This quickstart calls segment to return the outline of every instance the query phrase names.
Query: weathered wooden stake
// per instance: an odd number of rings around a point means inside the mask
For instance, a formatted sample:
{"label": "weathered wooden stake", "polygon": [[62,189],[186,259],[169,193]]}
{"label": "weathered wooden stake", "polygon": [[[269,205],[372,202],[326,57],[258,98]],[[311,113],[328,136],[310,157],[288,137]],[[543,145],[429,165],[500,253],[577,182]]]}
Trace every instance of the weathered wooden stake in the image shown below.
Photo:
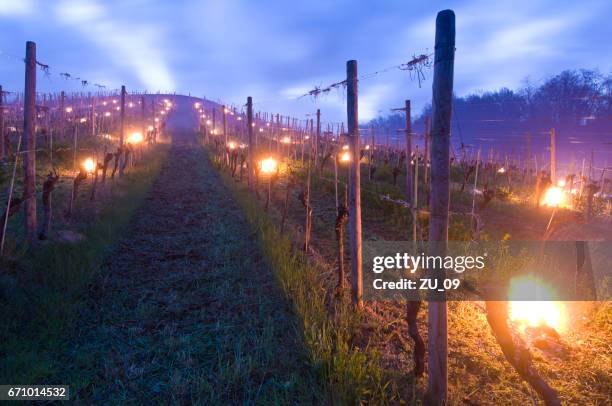
{"label": "weathered wooden stake", "polygon": [[253,190],[254,184],[254,178],[253,180],[254,172],[254,154],[253,147],[254,149],[253,136],[253,125],[252,127],[253,120],[252,101],[252,97],[248,96],[247,99],[247,122],[248,144],[248,185],[249,189]]}
{"label": "weathered wooden stake", "polygon": [[1,85],[0,88],[0,159],[2,159],[7,155],[5,151],[5,133],[4,112],[4,106],[3,102],[4,98],[4,93]]}
{"label": "weathered wooden stake", "polygon": [[[450,192],[449,194],[450,163],[449,158],[450,136],[450,125],[452,109],[453,81],[455,42],[455,13],[451,10],[445,10],[438,13],[436,22],[434,75],[432,101],[432,135],[431,195],[429,231],[430,255],[446,256],[448,246],[448,227]],[[447,360],[448,354],[447,331],[447,306],[445,292],[429,291],[428,316],[429,329],[428,340],[429,344],[428,361],[429,368],[428,383],[428,402],[433,405],[442,405],[446,403],[447,395]],[[434,269],[431,274],[441,283],[444,276],[444,269]]]}
{"label": "weathered wooden stake", "polygon": [[317,109],[316,116],[316,134],[314,146],[314,165],[315,169],[317,167],[318,159],[318,155],[319,151],[318,151],[320,139],[320,129],[321,131],[320,122],[320,109]]}
{"label": "weathered wooden stake", "polygon": [[19,159],[22,140],[21,134],[18,139],[17,148],[15,155],[15,160],[13,168],[11,180],[9,188],[6,211],[3,220],[2,232],[0,240],[0,257],[3,253],[6,231],[7,225],[11,210],[12,195],[13,193],[15,177]]}
{"label": "weathered wooden stake", "polygon": [[[124,85],[121,86],[120,109],[120,123],[119,140],[119,144],[120,148],[124,148],[124,141],[125,119],[125,105],[126,89]],[[125,164],[124,160],[126,159],[125,154],[120,154],[119,172],[119,176],[122,176],[124,172]]]}
{"label": "weathered wooden stake", "polygon": [[360,139],[358,119],[358,87],[357,64],[357,60],[349,60],[347,63],[347,122],[350,151],[352,158],[348,165],[351,169],[349,172],[349,222],[350,244],[352,297],[353,305],[360,310],[363,306],[362,249],[361,214],[360,177],[360,162],[359,158],[360,148]]}
{"label": "weathered wooden stake", "polygon": [[[405,123],[406,138],[406,201],[411,203],[412,184],[413,183],[412,176],[412,141],[411,118],[411,107],[410,100],[405,100],[405,116],[406,124]],[[417,164],[415,161],[415,167]]]}
{"label": "weathered wooden stake", "polygon": [[550,140],[551,166],[550,170],[552,186],[556,186],[556,131],[553,127],[550,131]]}
{"label": "weathered wooden stake", "polygon": [[29,41],[26,44],[24,112],[24,142],[26,150],[24,154],[24,194],[23,198],[25,201],[25,222],[26,236],[28,241],[32,246],[36,244],[37,240],[37,224],[36,201],[36,140],[35,136],[36,114],[36,43]]}

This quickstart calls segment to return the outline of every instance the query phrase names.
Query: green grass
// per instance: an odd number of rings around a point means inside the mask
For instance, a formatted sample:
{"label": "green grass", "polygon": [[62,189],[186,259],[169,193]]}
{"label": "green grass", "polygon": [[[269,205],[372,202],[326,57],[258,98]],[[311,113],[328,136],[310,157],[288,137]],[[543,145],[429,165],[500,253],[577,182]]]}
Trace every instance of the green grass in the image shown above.
{"label": "green grass", "polygon": [[84,237],[81,241],[72,242],[50,241],[31,251],[21,244],[10,251],[9,259],[0,260],[0,317],[3,321],[0,326],[0,382],[20,384],[51,383],[47,380],[58,370],[57,354],[62,351],[61,346],[66,335],[73,328],[83,296],[92,277],[110,251],[112,245],[125,229],[136,209],[140,206],[159,170],[168,149],[160,146],[146,156],[140,164],[130,171],[122,178],[115,181],[112,196],[101,203],[95,215],[69,225]]}
{"label": "green grass", "polygon": [[321,273],[313,264],[309,263],[303,254],[293,249],[291,242],[286,236],[281,236],[277,227],[265,213],[261,205],[246,189],[243,185],[237,185],[229,175],[223,173],[226,185],[233,190],[236,199],[245,212],[250,223],[257,232],[259,243],[283,290],[292,303],[296,313],[302,321],[303,336],[310,362],[315,368],[322,383],[329,394],[331,404],[356,404],[366,401],[383,404],[387,403],[396,396],[389,382],[388,374],[379,366],[377,354],[368,348],[359,348],[354,344],[357,327],[361,320],[361,315],[353,310],[349,301],[330,299]]}

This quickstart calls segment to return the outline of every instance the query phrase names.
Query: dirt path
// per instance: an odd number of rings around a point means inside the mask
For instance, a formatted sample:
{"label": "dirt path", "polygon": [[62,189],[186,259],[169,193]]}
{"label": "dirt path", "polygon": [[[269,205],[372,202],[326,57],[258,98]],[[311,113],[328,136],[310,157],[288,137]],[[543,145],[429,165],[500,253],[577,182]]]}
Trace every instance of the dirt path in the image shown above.
{"label": "dirt path", "polygon": [[80,322],[77,338],[67,346],[70,352],[66,361],[66,378],[68,382],[80,381],[78,399],[91,404],[170,404],[284,404],[317,402],[321,392],[308,368],[302,344],[299,324],[279,289],[255,242],[256,237],[200,147],[189,143],[190,133],[177,131],[169,157],[150,195],[134,219],[129,231],[101,271],[101,279],[93,286]]}

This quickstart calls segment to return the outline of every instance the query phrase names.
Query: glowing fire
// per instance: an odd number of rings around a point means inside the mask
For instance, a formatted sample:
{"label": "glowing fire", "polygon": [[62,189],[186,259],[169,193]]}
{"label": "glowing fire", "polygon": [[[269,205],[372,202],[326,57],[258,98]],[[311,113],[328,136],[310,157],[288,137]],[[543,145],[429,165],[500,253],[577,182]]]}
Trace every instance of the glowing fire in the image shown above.
{"label": "glowing fire", "polygon": [[291,140],[290,141],[290,137],[286,136],[284,138],[283,136],[282,142],[286,144],[289,144]]}
{"label": "glowing fire", "polygon": [[229,150],[230,148],[232,150],[236,148],[236,143],[232,141],[231,140],[228,144]]}
{"label": "glowing fire", "polygon": [[261,171],[264,173],[275,173],[277,170],[278,164],[277,162],[274,158],[271,157],[264,159],[260,162]]}
{"label": "glowing fire", "polygon": [[148,131],[153,131],[154,130],[154,126],[150,125],[148,127]]}
{"label": "glowing fire", "polygon": [[502,174],[506,172],[504,171],[506,171],[504,167],[500,167],[502,168],[499,168],[497,172]]}
{"label": "glowing fire", "polygon": [[132,133],[127,139],[126,142],[129,144],[137,144],[142,142],[143,140],[143,135],[139,132],[134,132],[136,133]]}
{"label": "glowing fire", "polygon": [[558,186],[562,188],[566,186],[566,181],[562,179],[563,180],[559,180],[557,183]]}
{"label": "glowing fire", "polygon": [[74,110],[70,107],[68,107],[64,110],[68,113],[70,113]]}
{"label": "glowing fire", "polygon": [[345,151],[349,150],[349,145],[347,144],[345,145],[343,145],[342,150],[346,150]]}
{"label": "glowing fire", "polygon": [[371,149],[370,148],[370,145],[366,145],[365,148],[367,150]]}
{"label": "glowing fire", "polygon": [[[564,311],[564,307],[563,303],[551,300],[555,297],[552,289],[539,279],[530,275],[515,278],[510,282],[509,299],[511,300],[509,304],[509,314],[510,320],[522,328],[546,325],[553,328],[558,331],[562,331],[565,327]],[[527,297],[541,297],[549,299],[551,301],[533,301],[515,300]]]}
{"label": "glowing fire", "polygon": [[551,207],[557,207],[561,205],[564,201],[564,194],[562,189],[558,187],[550,187],[546,192],[542,204]]}
{"label": "glowing fire", "polygon": [[349,162],[350,160],[350,153],[347,151],[342,153],[340,158],[341,162]]}
{"label": "glowing fire", "polygon": [[95,164],[92,158],[87,158],[83,163],[83,167],[88,173],[92,173],[93,172],[95,168]]}

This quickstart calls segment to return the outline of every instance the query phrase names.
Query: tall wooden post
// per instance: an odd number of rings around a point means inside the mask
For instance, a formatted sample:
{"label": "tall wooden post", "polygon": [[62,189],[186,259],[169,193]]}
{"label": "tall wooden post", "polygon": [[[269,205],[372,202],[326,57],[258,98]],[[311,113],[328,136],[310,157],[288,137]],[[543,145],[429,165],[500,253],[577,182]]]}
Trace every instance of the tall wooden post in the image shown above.
{"label": "tall wooden post", "polygon": [[65,113],[66,113],[65,108],[65,92],[61,90],[60,97],[60,129],[59,127],[60,133],[60,137],[63,141],[65,137],[65,118],[66,120]]}
{"label": "tall wooden post", "polygon": [[412,157],[411,159],[412,152],[412,142],[411,119],[411,109],[410,100],[405,100],[405,116],[406,122],[405,126],[406,136],[406,170],[407,168],[406,177],[406,201],[411,203],[412,199],[411,195],[413,187],[412,184]]}
{"label": "tall wooden post", "polygon": [[370,142],[368,158],[368,180],[371,180],[372,172],[372,164],[374,145],[374,131],[373,126],[370,126]]}
{"label": "tall wooden post", "polygon": [[[124,143],[125,133],[124,135],[125,127],[125,105],[126,89],[123,84],[121,88],[120,103],[120,123],[119,140],[119,144],[120,148],[124,148]],[[125,166],[124,161],[126,158],[125,153],[122,149],[120,156],[121,158],[119,162],[119,176],[123,175]]]}
{"label": "tall wooden post", "polygon": [[24,188],[25,210],[25,227],[27,240],[32,246],[36,244],[37,219],[36,212],[36,145],[35,132],[36,110],[35,106],[36,100],[36,43],[29,41],[26,44],[25,75],[24,114],[24,126],[23,131],[26,151],[24,154]]}
{"label": "tall wooden post", "polygon": [[551,128],[550,133],[550,148],[551,158],[550,156],[551,162],[550,169],[551,181],[553,185],[556,185],[556,132],[555,128]]}
{"label": "tall wooden post", "polygon": [[314,150],[314,165],[315,169],[317,167],[318,159],[318,155],[319,151],[318,150],[320,139],[320,132],[321,128],[320,123],[320,109],[317,109],[316,116],[316,123],[317,127],[316,132]]}
{"label": "tall wooden post", "polygon": [[146,133],[147,129],[146,122],[146,107],[145,100],[143,95],[142,94],[140,98],[141,110],[141,133],[144,139],[146,140]]}
{"label": "tall wooden post", "polygon": [[4,111],[4,102],[3,104],[4,97],[4,93],[1,85],[0,88],[0,159],[4,158],[6,154],[5,149],[5,132]]}
{"label": "tall wooden post", "polygon": [[248,143],[248,187],[252,190],[254,186],[254,156],[253,127],[252,125],[253,121],[252,98],[249,96],[247,99],[247,123]]}
{"label": "tall wooden post", "polygon": [[[454,58],[455,48],[455,13],[451,10],[445,10],[438,13],[436,21],[434,73],[432,104],[431,187],[430,218],[429,227],[430,255],[445,256],[448,248],[449,191],[450,167],[449,156],[453,87]],[[428,338],[429,343],[428,360],[429,369],[428,382],[428,397],[431,405],[446,405],[447,393],[447,358],[448,354],[447,331],[447,306],[445,292],[429,291],[428,316],[429,331]],[[431,271],[440,284],[444,276],[444,268]]]}
{"label": "tall wooden post", "polygon": [[360,149],[360,138],[358,120],[358,93],[357,60],[349,60],[347,63],[347,122],[351,159],[349,163],[350,168],[348,181],[349,187],[349,222],[351,267],[352,300],[354,306],[359,309],[363,307],[362,248],[361,216],[360,177],[360,161],[359,157]]}

